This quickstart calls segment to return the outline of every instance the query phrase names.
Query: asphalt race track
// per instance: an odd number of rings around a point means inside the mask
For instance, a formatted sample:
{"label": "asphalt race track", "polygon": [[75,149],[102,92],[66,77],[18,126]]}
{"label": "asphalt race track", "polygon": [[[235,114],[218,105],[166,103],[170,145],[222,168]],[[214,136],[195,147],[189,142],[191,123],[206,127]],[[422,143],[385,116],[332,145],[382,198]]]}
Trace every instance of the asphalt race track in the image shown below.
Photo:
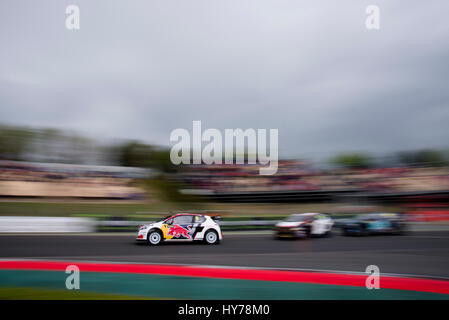
{"label": "asphalt race track", "polygon": [[418,231],[403,236],[383,235],[363,237],[345,237],[338,235],[332,237],[301,240],[274,240],[270,234],[256,234],[249,232],[245,234],[224,234],[224,241],[218,245],[209,246],[199,243],[168,243],[155,247],[139,244],[134,241],[134,234],[57,235],[0,235],[0,258],[21,258],[129,262],[212,265],[310,269],[359,272],[364,272],[368,265],[377,265],[382,273],[387,273],[449,278],[449,231]]}

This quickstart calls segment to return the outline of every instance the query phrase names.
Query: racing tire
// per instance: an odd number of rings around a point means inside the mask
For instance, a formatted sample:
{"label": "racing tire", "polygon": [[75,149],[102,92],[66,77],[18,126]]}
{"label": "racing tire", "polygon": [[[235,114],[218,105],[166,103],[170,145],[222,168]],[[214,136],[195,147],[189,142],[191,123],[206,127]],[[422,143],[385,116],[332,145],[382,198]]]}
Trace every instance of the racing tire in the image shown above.
{"label": "racing tire", "polygon": [[217,232],[214,230],[213,229],[206,231],[206,232],[204,236],[204,243],[209,245],[218,244],[219,242],[219,238]]}
{"label": "racing tire", "polygon": [[159,245],[163,240],[163,237],[161,232],[157,230],[152,230],[148,233],[147,240],[148,245],[153,246]]}
{"label": "racing tire", "polygon": [[395,224],[393,225],[394,229],[392,233],[394,235],[403,235],[405,234],[405,230],[404,226],[402,226],[398,224]]}
{"label": "racing tire", "polygon": [[360,224],[360,230],[358,234],[358,236],[367,236],[368,234],[368,232],[365,224]]}
{"label": "racing tire", "polygon": [[305,238],[311,238],[313,236],[311,232],[311,228],[312,227],[308,226],[306,228],[305,234],[306,232]]}

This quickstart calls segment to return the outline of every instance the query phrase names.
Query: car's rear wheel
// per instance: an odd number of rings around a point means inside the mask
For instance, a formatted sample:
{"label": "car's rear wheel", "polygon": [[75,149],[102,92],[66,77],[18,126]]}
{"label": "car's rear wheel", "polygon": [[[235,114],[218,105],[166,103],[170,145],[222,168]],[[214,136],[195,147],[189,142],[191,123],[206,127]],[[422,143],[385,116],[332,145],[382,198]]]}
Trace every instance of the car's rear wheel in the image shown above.
{"label": "car's rear wheel", "polygon": [[348,232],[347,228],[343,228],[345,227],[341,228],[341,235],[346,236],[350,236],[351,234],[352,233]]}
{"label": "car's rear wheel", "polygon": [[398,223],[394,223],[393,226],[393,232],[391,232],[395,235],[403,235],[405,230],[404,231],[404,227],[400,224]]}
{"label": "car's rear wheel", "polygon": [[213,230],[209,230],[205,233],[204,240],[206,244],[217,244],[219,241],[218,234]]}
{"label": "car's rear wheel", "polygon": [[148,244],[151,245],[159,245],[162,241],[162,234],[157,230],[151,230],[148,235]]}
{"label": "car's rear wheel", "polygon": [[367,225],[366,227],[366,225],[362,223],[361,225],[360,223],[359,236],[364,236],[368,235]]}
{"label": "car's rear wheel", "polygon": [[305,229],[305,238],[310,238],[312,235],[311,230],[311,226],[307,226]]}

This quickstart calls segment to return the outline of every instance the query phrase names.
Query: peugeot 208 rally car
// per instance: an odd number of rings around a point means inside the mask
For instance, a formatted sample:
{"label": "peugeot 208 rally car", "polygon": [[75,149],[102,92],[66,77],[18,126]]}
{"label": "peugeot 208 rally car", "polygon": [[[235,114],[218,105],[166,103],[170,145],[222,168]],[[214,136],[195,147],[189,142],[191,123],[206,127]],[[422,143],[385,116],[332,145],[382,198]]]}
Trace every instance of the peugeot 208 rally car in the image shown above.
{"label": "peugeot 208 rally car", "polygon": [[141,241],[145,241],[150,245],[157,245],[166,240],[171,241],[203,241],[208,244],[218,244],[222,238],[222,233],[220,227],[216,221],[218,217],[211,218],[210,216],[200,214],[180,213],[166,218],[161,221],[145,225],[139,227],[136,240]]}
{"label": "peugeot 208 rally car", "polygon": [[325,236],[330,235],[332,229],[333,221],[328,215],[320,213],[305,213],[301,214],[294,214],[288,217],[284,220],[276,224],[275,229],[275,236],[278,238],[288,237],[293,238],[304,238],[312,236]]}

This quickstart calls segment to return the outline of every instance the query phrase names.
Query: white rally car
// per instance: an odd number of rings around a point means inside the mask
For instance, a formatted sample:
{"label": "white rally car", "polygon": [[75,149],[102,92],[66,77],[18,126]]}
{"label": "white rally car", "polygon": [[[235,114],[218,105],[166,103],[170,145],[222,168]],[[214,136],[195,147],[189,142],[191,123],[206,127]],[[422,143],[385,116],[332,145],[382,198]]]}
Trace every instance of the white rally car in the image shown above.
{"label": "white rally car", "polygon": [[208,244],[218,244],[222,238],[222,233],[220,227],[216,221],[220,218],[218,217],[211,218],[210,216],[200,214],[180,213],[166,218],[161,221],[145,225],[139,227],[136,240],[139,241],[145,241],[150,245],[157,245],[166,240],[171,241],[203,241]]}
{"label": "white rally car", "polygon": [[290,237],[291,238],[304,238],[314,236],[327,236],[331,234],[333,224],[334,224],[333,220],[326,214],[318,213],[304,213],[302,214],[294,214],[288,217],[284,220],[280,222],[275,225],[275,236],[278,238]]}

